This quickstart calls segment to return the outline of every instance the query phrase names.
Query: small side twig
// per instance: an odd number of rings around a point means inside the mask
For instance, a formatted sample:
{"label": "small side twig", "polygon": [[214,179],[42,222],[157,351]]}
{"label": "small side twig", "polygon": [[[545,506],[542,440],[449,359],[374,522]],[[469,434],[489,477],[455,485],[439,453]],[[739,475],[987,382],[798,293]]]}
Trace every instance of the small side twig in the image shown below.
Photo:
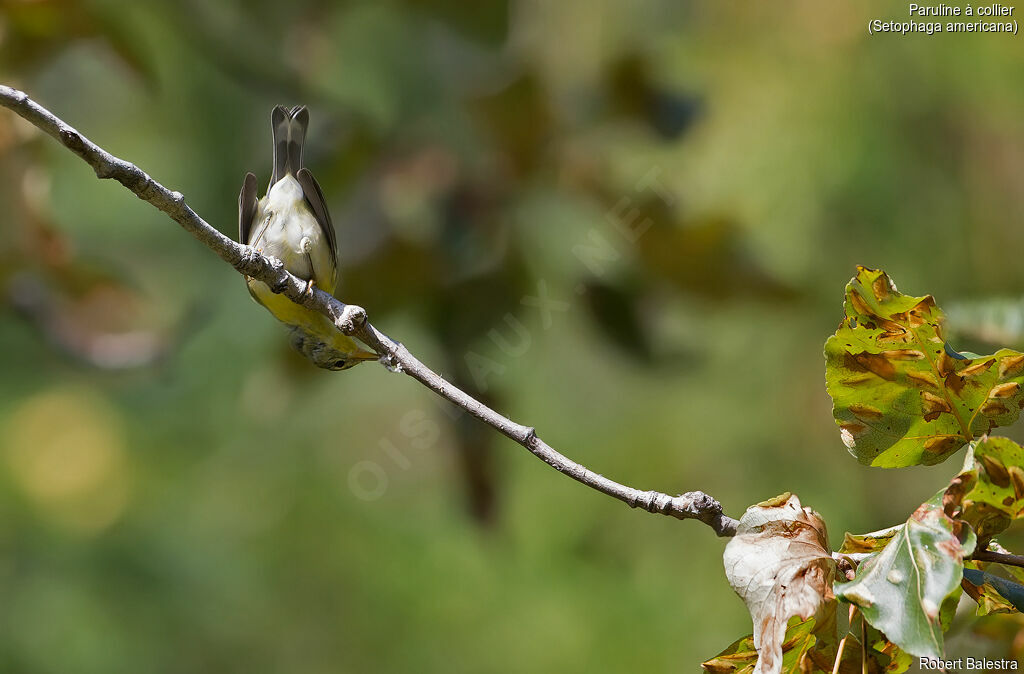
{"label": "small side twig", "polygon": [[989,550],[977,550],[970,558],[977,561],[993,563],[997,563],[1009,566],[1024,567],[1024,555],[1017,555]]}
{"label": "small side twig", "polygon": [[583,484],[633,507],[682,519],[696,519],[708,525],[720,536],[734,536],[738,521],[723,514],[720,503],[703,492],[690,492],[674,496],[654,491],[642,491],[611,480],[564,456],[540,439],[533,428],[521,425],[501,415],[444,379],[417,359],[402,345],[378,330],[368,321],[365,310],[358,306],[345,304],[317,287],[307,293],[307,282],[289,273],[279,260],[264,256],[248,246],[237,243],[210,225],[187,205],[181,193],[169,190],[136,166],[105,151],[21,91],[0,84],[0,103],[53,137],[91,166],[100,179],[115,179],[137,196],[165,213],[240,273],[264,282],[273,290],[306,307],[326,315],[341,332],[360,339],[389,362],[439,395],[473,415],[524,447],[551,467]]}

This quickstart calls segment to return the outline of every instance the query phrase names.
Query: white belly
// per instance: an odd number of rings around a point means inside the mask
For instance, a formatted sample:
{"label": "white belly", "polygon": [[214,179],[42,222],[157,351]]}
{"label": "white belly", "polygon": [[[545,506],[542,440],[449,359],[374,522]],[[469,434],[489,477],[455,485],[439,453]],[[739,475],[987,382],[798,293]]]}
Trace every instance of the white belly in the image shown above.
{"label": "white belly", "polygon": [[319,287],[329,292],[334,292],[335,272],[327,238],[306,202],[300,185],[291,175],[287,175],[276,183],[259,203],[248,243],[262,253],[276,257],[282,261],[289,272],[305,280],[314,279]]}

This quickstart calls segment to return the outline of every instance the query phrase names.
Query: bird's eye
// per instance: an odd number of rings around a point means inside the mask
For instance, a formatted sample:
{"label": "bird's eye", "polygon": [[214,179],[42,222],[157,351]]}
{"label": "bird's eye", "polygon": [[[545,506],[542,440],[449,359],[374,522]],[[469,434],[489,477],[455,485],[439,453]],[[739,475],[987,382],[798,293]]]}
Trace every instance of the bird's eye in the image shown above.
{"label": "bird's eye", "polygon": [[331,364],[332,369],[336,369],[339,370],[344,368],[347,362],[343,359],[335,361]]}

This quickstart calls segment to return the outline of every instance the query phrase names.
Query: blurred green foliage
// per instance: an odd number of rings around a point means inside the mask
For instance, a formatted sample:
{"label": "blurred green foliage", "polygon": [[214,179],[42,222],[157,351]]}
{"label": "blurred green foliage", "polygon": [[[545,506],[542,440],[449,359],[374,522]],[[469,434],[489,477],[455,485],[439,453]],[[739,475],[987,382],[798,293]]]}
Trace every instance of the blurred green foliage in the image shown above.
{"label": "blurred green foliage", "polygon": [[[235,232],[236,196],[245,170],[270,175],[269,111],[274,104],[309,104],[313,115],[307,161],[325,189],[342,248],[342,299],[366,306],[376,324],[434,366],[593,469],[640,488],[708,491],[736,517],[749,504],[789,489],[826,518],[833,536],[895,524],[951,475],[953,465],[889,473],[855,464],[836,434],[823,384],[822,344],[842,315],[842,288],[858,263],[888,269],[912,294],[927,289],[942,300],[1019,292],[1024,131],[1023,52],[1006,35],[866,36],[867,19],[891,12],[888,2],[852,5],[647,2],[355,2],[1,0],[0,81],[24,89],[107,150],[137,163],[227,234]],[[285,331],[247,297],[242,280],[155,210],[94,175],[75,157],[6,112],[0,121],[0,432],[0,672],[642,671],[691,668],[749,630],[749,617],[721,574],[721,542],[702,526],[637,513],[565,479],[511,444],[463,419],[408,380],[367,364],[340,375],[315,370],[286,349]],[[547,316],[529,301],[543,291],[561,304]],[[485,392],[466,357],[487,365]]]}

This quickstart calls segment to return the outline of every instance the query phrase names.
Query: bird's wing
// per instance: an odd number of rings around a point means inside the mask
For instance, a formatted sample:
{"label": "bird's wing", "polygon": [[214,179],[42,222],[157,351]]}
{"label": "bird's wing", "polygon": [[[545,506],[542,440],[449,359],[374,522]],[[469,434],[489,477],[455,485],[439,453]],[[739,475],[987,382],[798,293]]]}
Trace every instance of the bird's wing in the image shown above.
{"label": "bird's wing", "polygon": [[256,212],[258,203],[257,192],[257,179],[253,173],[248,172],[245,177],[239,196],[238,208],[239,212],[239,243],[244,245],[249,243],[248,239]]}
{"label": "bird's wing", "polygon": [[[316,180],[308,169],[302,168],[297,172],[296,179],[303,191],[304,197],[311,209],[318,224],[326,237],[329,247],[333,275],[336,279],[337,257],[337,245],[335,231],[329,215],[321,188]],[[329,289],[332,293],[334,288]]]}

